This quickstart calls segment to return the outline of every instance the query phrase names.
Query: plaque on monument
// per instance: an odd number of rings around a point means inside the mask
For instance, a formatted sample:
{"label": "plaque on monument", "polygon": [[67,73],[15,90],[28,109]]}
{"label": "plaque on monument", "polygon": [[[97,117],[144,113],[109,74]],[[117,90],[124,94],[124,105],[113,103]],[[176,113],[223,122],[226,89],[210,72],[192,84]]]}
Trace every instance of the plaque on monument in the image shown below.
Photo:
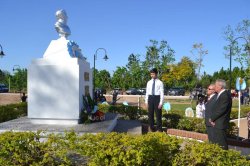
{"label": "plaque on monument", "polygon": [[[67,39],[71,32],[67,24],[67,20],[68,18],[65,10],[60,10],[56,12],[57,21],[55,27],[59,35],[59,39],[55,40],[52,40],[42,58],[33,60],[28,69],[28,116],[32,121],[33,123],[44,124],[78,124],[80,121],[80,115],[83,105],[82,96],[89,92],[89,89],[92,89],[92,70],[90,69],[90,65],[86,60],[86,58],[82,55],[81,50],[75,42]],[[85,73],[89,73],[88,78],[88,82],[85,77]]]}
{"label": "plaque on monument", "polygon": [[85,86],[85,96],[89,95],[90,94],[89,91],[89,86]]}
{"label": "plaque on monument", "polygon": [[89,81],[89,73],[88,72],[84,72],[84,79],[85,81]]}

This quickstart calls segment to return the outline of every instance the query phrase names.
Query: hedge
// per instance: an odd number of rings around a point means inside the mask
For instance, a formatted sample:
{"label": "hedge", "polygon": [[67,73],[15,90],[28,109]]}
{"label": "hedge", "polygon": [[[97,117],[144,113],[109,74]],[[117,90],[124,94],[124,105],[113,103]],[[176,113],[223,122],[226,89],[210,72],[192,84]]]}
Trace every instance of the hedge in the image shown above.
{"label": "hedge", "polygon": [[[241,113],[240,117],[242,118],[247,117],[247,113],[249,113],[250,111],[250,105],[249,107],[245,106],[247,107],[242,107],[241,109]],[[237,119],[238,117],[238,108],[232,108],[230,116],[231,119]]]}
{"label": "hedge", "polygon": [[[205,119],[197,118],[185,117],[185,111],[181,111],[175,110],[173,111],[168,112],[170,113],[163,112],[163,127],[169,128],[173,128],[182,130],[193,131],[201,133],[206,133]],[[118,113],[124,116],[125,119],[134,120],[139,120],[144,123],[148,123],[147,112],[147,111],[137,107],[137,106],[112,105],[108,105],[100,104],[98,106],[101,111],[105,112],[109,112]],[[230,126],[228,130],[228,135],[231,136],[235,135],[236,131],[236,125],[232,122],[230,122]]]}
{"label": "hedge", "polygon": [[[170,114],[163,114],[163,126],[167,128],[173,128],[182,130],[193,131],[201,133],[207,133],[206,129],[205,120],[206,119],[187,117],[185,117],[178,114],[172,113],[168,113]],[[228,136],[232,137],[237,134],[236,128],[237,128],[235,123],[231,122],[229,124],[229,128],[227,131]]]}
{"label": "hedge", "polygon": [[19,103],[17,104],[12,104],[8,105],[0,106],[0,122],[3,122],[18,118],[22,116],[26,116],[27,114],[27,103]]}
{"label": "hedge", "polygon": [[139,119],[142,115],[147,115],[147,111],[142,109],[142,108],[137,109],[139,108],[137,106],[133,106],[117,105],[111,105],[99,104],[98,107],[99,110],[103,112],[107,112],[118,113],[122,115],[124,115],[125,120],[126,119],[133,120]]}
{"label": "hedge", "polygon": [[29,132],[21,133],[7,132],[0,134],[0,165],[13,165],[20,166],[37,165],[41,166],[50,165],[67,165],[72,166],[85,164],[103,166],[108,165],[112,166],[121,165],[121,166],[126,165],[128,166],[133,165],[164,165],[168,166],[175,165],[242,165],[246,166],[250,165],[250,161],[247,160],[237,152],[232,150],[224,151],[216,145],[206,143],[190,142],[184,142],[184,140],[169,136],[164,133],[157,132],[144,135],[139,135],[135,136],[124,134],[113,133],[85,134],[80,136],[73,132],[66,133],[64,136],[60,135],[49,135],[46,141],[40,141],[40,133],[33,133]]}
{"label": "hedge", "polygon": [[181,151],[181,152],[176,155],[175,157],[172,165],[175,166],[185,165],[186,166],[222,166],[226,165],[235,166],[248,166],[250,165],[250,161],[246,160],[247,159],[239,154],[241,153],[233,150],[229,150],[227,151],[222,149],[217,145],[205,143],[201,143],[193,141],[189,141],[185,146]]}

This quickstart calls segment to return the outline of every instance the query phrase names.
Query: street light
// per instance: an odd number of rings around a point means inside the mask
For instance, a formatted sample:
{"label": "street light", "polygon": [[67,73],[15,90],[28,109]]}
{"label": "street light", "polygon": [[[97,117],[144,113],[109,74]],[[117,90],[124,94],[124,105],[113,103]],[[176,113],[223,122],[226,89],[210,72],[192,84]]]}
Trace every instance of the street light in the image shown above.
{"label": "street light", "polygon": [[231,92],[231,88],[232,76],[232,47],[237,40],[240,39],[244,39],[246,42],[246,49],[248,50],[249,54],[250,57],[250,44],[246,38],[244,37],[238,37],[236,38],[231,42],[230,47],[230,73],[229,88]]}
{"label": "street light", "polygon": [[21,68],[20,67],[19,65],[18,65],[14,65],[13,68],[13,72]]}
{"label": "street light", "polygon": [[[18,65],[14,65],[12,70],[14,71],[12,72],[18,71],[18,69],[21,70],[20,66]],[[10,78],[9,80],[9,85],[10,83]],[[21,94],[21,89],[20,92]]]}
{"label": "street light", "polygon": [[107,55],[107,53],[106,49],[102,48],[98,48],[95,53],[94,56],[94,68],[93,83],[93,97],[95,100],[94,96],[95,98],[94,94],[95,96],[95,62],[97,59],[97,54],[99,50],[103,50],[105,53],[105,55],[103,59],[106,61],[109,59]]}
{"label": "street light", "polygon": [[0,52],[0,56],[1,58],[5,55],[2,48],[2,45],[0,44],[1,51]]}

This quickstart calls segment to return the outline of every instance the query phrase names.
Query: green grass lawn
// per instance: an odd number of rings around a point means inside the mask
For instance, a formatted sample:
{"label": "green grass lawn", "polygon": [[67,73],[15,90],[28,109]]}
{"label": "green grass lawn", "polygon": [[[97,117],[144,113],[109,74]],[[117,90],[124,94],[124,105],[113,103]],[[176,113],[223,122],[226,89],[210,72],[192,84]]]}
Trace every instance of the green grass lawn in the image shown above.
{"label": "green grass lawn", "polygon": [[185,111],[186,108],[191,107],[194,109],[195,109],[196,105],[196,100],[193,100],[192,103],[190,99],[182,100],[184,99],[180,100],[176,100],[172,99],[174,100],[168,100],[164,102],[169,102],[171,105],[171,110],[175,111],[175,110],[179,111],[181,110]]}
{"label": "green grass lawn", "polygon": [[[176,100],[172,99],[173,100],[167,100],[164,102],[169,102],[171,105],[171,109],[174,110],[183,110],[183,111],[188,107],[192,107],[195,111],[196,106],[196,102],[198,101],[194,100],[193,99],[192,103],[191,105],[191,100],[189,99],[183,100],[185,99],[179,100],[180,99]],[[238,106],[238,101],[239,100],[235,99],[234,98],[232,108],[236,108],[237,110]],[[241,105],[241,108],[244,109],[249,108],[250,111],[250,106]]]}

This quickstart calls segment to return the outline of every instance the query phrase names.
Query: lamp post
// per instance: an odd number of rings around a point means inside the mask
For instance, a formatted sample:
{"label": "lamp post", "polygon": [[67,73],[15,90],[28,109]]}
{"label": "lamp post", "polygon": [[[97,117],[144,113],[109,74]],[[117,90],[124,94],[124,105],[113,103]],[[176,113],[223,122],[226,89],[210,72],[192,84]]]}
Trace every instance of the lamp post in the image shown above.
{"label": "lamp post", "polygon": [[13,69],[13,72],[21,68],[20,67],[19,65],[14,65],[12,71]]}
{"label": "lamp post", "polygon": [[[12,70],[13,70],[13,72],[17,71],[19,69],[20,70],[20,66],[19,65],[14,65]],[[9,80],[10,81],[10,80]],[[21,91],[21,90],[20,90]],[[21,92],[20,92],[21,93]]]}
{"label": "lamp post", "polygon": [[106,49],[102,48],[98,48],[95,53],[94,56],[94,67],[93,82],[93,97],[95,101],[95,95],[94,97],[95,93],[95,62],[97,59],[97,55],[98,51],[102,50],[106,53],[105,54],[103,59],[106,61],[109,59],[107,55],[107,53]]}
{"label": "lamp post", "polygon": [[246,38],[244,37],[239,37],[235,38],[231,43],[230,46],[230,55],[229,53],[230,57],[230,76],[229,85],[229,89],[231,92],[232,77],[232,47],[237,40],[240,39],[244,39],[246,42],[246,48],[249,52],[249,57],[250,55],[250,44]]}
{"label": "lamp post", "polygon": [[1,50],[0,52],[0,56],[1,58],[6,55],[4,53],[3,51],[1,43],[0,45]]}

